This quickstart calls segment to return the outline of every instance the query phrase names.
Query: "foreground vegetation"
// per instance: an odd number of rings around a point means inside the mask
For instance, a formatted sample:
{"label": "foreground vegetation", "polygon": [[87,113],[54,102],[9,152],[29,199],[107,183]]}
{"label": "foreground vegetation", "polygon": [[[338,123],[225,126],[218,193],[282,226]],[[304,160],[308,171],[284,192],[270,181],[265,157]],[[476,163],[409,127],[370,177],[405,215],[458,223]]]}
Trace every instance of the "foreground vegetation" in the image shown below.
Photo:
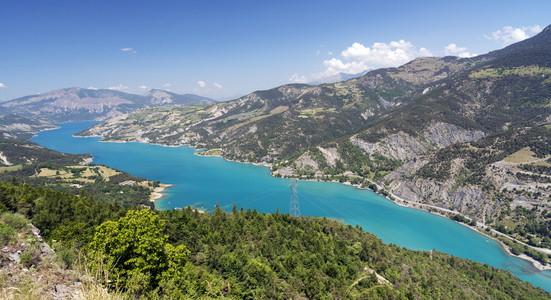
{"label": "foreground vegetation", "polygon": [[[109,201],[99,201],[86,194],[77,195],[29,185],[1,182],[0,187],[0,210],[20,213],[38,227],[47,241],[56,240],[56,252],[66,267],[75,266],[79,252],[86,257],[86,265],[107,288],[135,298],[225,297],[242,299],[307,297],[314,299],[340,298],[393,299],[436,298],[445,299],[468,298],[533,299],[550,297],[548,293],[522,281],[505,271],[442,253],[407,250],[394,245],[386,245],[374,236],[357,228],[323,218],[296,218],[286,214],[266,214],[235,208],[229,214],[217,208],[211,216],[191,209],[168,211],[141,210]],[[37,262],[29,260],[31,266]]]}

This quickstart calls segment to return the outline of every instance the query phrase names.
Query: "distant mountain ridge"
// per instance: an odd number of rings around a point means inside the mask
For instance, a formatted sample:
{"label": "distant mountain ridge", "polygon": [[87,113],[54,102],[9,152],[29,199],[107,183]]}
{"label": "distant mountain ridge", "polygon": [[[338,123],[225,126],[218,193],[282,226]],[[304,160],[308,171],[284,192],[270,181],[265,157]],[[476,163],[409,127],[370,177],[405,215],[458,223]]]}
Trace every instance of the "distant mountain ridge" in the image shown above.
{"label": "distant mountain ridge", "polygon": [[171,92],[163,90],[157,89],[150,89],[144,96],[151,98],[151,103],[155,105],[186,105],[205,104],[215,102],[215,101],[209,98],[192,94],[178,94]]}
{"label": "distant mountain ridge", "polygon": [[64,122],[94,120],[102,120],[129,112],[139,108],[167,105],[189,105],[202,104],[214,102],[212,99],[190,94],[181,95],[163,90],[151,90],[144,95],[137,95],[114,90],[102,89],[65,88],[35,95],[27,96],[0,103],[0,115],[16,114],[23,117],[36,118],[50,122]]}
{"label": "distant mountain ridge", "polygon": [[352,73],[347,73],[341,72],[332,76],[328,76],[307,82],[307,84],[314,85],[324,84],[328,83],[332,83],[349,80],[350,79],[359,77],[364,75],[369,71],[363,71],[363,72],[351,74]]}

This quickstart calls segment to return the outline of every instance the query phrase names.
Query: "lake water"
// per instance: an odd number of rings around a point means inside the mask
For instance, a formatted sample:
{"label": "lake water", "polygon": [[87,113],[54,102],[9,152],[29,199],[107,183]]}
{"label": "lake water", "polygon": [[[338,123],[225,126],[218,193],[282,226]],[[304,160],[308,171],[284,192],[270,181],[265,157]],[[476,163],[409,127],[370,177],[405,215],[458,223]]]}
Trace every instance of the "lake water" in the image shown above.
{"label": "lake water", "polygon": [[[158,209],[167,209],[190,206],[211,211],[218,202],[225,211],[230,211],[234,203],[239,207],[255,209],[262,212],[273,213],[279,208],[283,214],[289,211],[291,195],[288,179],[275,178],[269,175],[269,168],[227,161],[217,157],[201,157],[193,154],[195,149],[188,147],[167,147],[138,143],[101,143],[99,138],[74,138],[73,134],[90,126],[95,122],[62,123],[60,129],[41,132],[32,141],[51,149],[71,153],[91,153],[94,157],[94,163],[107,165],[134,175],[174,185],[165,191],[167,196],[156,203]],[[297,188],[301,214],[307,216],[322,216],[342,220],[345,224],[358,225],[382,239],[386,243],[392,243],[414,250],[436,250],[508,270],[518,277],[551,292],[551,271],[538,272],[528,261],[507,255],[498,243],[450,220],[421,211],[402,207],[370,191],[362,190],[336,183],[300,181]]]}

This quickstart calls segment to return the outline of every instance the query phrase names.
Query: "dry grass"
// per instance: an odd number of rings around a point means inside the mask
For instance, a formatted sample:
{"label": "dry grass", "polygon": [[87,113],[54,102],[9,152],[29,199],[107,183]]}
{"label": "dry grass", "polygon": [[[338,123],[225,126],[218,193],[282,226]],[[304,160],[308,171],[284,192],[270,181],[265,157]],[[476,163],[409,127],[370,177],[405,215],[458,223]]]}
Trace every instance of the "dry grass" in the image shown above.
{"label": "dry grass", "polygon": [[307,115],[312,116],[318,114],[318,113],[333,112],[337,109],[333,108],[313,108],[311,109],[305,109],[300,112],[303,115]]}
{"label": "dry grass", "polygon": [[201,152],[196,152],[197,155],[204,156],[220,156],[221,154],[221,149],[219,148],[215,148],[217,149],[211,149]]}
{"label": "dry grass", "polygon": [[[92,182],[94,181],[87,178],[102,175],[107,180],[111,177],[122,173],[112,168],[101,166],[96,166],[94,167],[88,167],[79,173],[78,174],[79,177],[75,177],[75,174],[62,170],[58,170],[46,168],[41,168],[39,174],[36,176],[43,177],[59,177],[63,179],[72,180],[77,180],[83,182]],[[68,167],[74,169],[84,169],[80,166],[75,167]]]}
{"label": "dry grass", "polygon": [[535,163],[532,165],[540,166],[544,166],[551,167],[551,163],[550,163],[546,161],[540,161]]}
{"label": "dry grass", "polygon": [[488,68],[479,70],[470,74],[469,77],[474,78],[494,78],[512,75],[522,76],[526,76],[547,75],[551,74],[551,68],[542,67],[536,66],[522,66],[524,67],[508,68]]}
{"label": "dry grass", "polygon": [[94,283],[96,284],[91,284],[83,285],[79,292],[78,296],[74,297],[74,299],[83,300],[120,300],[129,299],[125,295],[119,292],[109,292],[108,290],[98,283]]}
{"label": "dry grass", "polygon": [[88,167],[88,168],[79,174],[83,177],[85,177],[96,176],[97,174],[92,170]]}
{"label": "dry grass", "polygon": [[[74,299],[83,300],[117,300],[130,299],[130,297],[126,296],[117,289],[110,291],[102,285],[102,282],[108,282],[109,275],[109,271],[103,263],[99,264],[95,270],[92,270],[89,265],[89,262],[85,256],[79,253],[77,261],[75,265],[76,272],[81,275],[82,283],[81,287]],[[103,262],[99,258],[98,261]]]}
{"label": "dry grass", "polygon": [[535,153],[531,151],[529,147],[526,147],[510,155],[504,159],[505,162],[512,163],[529,163],[538,160],[534,155],[535,155]]}
{"label": "dry grass", "polygon": [[279,106],[275,108],[270,111],[270,115],[278,114],[283,112],[289,109],[289,107],[287,106]]}
{"label": "dry grass", "polygon": [[97,166],[98,169],[107,177],[115,176],[116,175],[121,174],[121,173],[114,169],[109,168],[104,166]]}
{"label": "dry grass", "polygon": [[7,288],[3,288],[0,292],[0,299],[9,300],[46,300],[55,299],[50,296],[41,294],[37,290],[33,289],[29,290],[22,290],[17,287],[11,287]]}
{"label": "dry grass", "polygon": [[74,180],[85,183],[93,183],[94,181],[94,180],[86,178],[73,178],[73,180]]}
{"label": "dry grass", "polygon": [[8,171],[12,171],[21,170],[23,167],[23,165],[16,165],[12,166],[0,167],[0,172]]}
{"label": "dry grass", "polygon": [[55,170],[47,168],[41,168],[39,174],[36,176],[43,177],[50,177],[59,176],[63,177],[69,175],[72,177],[72,174],[67,173],[66,171],[60,170]]}

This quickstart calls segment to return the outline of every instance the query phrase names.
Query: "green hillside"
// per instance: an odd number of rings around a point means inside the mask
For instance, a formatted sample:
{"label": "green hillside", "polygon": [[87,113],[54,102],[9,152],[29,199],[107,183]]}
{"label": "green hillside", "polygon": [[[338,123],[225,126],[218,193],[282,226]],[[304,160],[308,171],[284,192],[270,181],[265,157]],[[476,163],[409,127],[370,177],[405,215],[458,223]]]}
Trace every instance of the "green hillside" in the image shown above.
{"label": "green hillside", "polygon": [[[61,260],[68,266],[78,266],[77,252],[87,257],[87,266],[93,270],[109,270],[106,277],[98,278],[111,288],[135,298],[184,298],[225,297],[238,299],[307,297],[314,299],[336,298],[347,299],[413,299],[417,298],[462,299],[545,299],[551,295],[522,281],[505,271],[438,252],[411,251],[392,245],[386,245],[374,236],[356,228],[323,218],[296,218],[286,214],[262,214],[255,211],[234,209],[230,214],[218,209],[211,216],[189,209],[157,212],[152,210],[130,211],[116,203],[100,201],[84,195],[77,196],[44,188],[0,183],[1,211],[20,212],[40,229],[47,241],[57,240],[56,248]],[[32,265],[39,262],[31,259],[28,263]]]}

